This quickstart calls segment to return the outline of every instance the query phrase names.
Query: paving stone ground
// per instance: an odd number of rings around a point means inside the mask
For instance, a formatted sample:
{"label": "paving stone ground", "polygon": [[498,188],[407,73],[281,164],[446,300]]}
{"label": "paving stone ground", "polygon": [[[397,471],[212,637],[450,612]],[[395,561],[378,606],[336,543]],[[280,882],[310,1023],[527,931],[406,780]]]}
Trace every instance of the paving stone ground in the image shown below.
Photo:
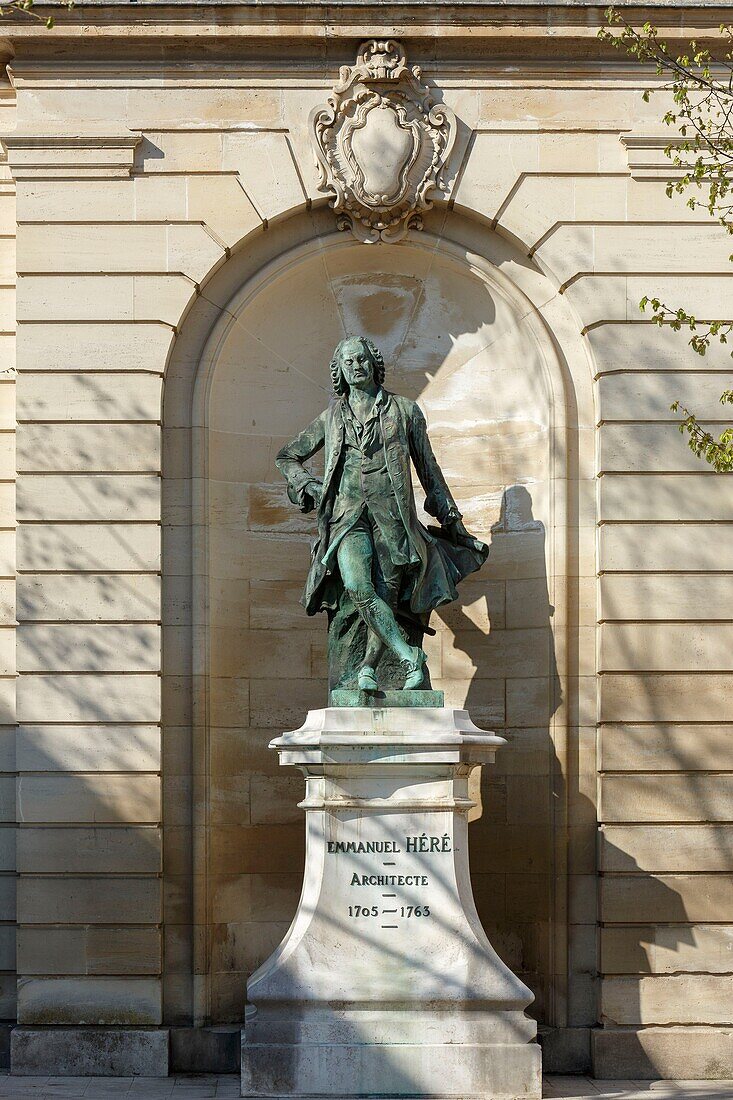
{"label": "paving stone ground", "polygon": [[[0,1100],[102,1100],[210,1100],[239,1097],[239,1078],[235,1075],[178,1075],[167,1078],[51,1077],[13,1077],[0,1074]],[[545,1077],[543,1095],[550,1100],[733,1100],[733,1081],[710,1082],[656,1081],[602,1081],[584,1077],[553,1077]]]}

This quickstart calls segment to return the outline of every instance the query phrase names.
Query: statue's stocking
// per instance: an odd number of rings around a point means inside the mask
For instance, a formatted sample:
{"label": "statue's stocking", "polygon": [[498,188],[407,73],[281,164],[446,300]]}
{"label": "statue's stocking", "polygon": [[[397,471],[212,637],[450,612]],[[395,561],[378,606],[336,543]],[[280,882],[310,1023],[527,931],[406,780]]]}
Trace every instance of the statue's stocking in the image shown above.
{"label": "statue's stocking", "polygon": [[373,669],[376,669],[380,659],[384,650],[384,644],[379,636],[368,628],[366,649],[363,664]]}

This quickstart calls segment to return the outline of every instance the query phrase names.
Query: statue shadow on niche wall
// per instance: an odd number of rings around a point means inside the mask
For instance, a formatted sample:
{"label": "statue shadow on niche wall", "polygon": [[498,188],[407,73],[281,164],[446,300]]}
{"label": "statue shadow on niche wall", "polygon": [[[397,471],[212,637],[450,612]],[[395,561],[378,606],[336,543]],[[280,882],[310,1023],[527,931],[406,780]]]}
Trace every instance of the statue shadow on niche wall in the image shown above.
{"label": "statue shadow on niche wall", "polygon": [[494,730],[508,739],[507,747],[499,751],[495,766],[474,771],[471,793],[478,806],[469,814],[472,882],[478,913],[491,941],[506,963],[529,985],[537,998],[528,1012],[544,1019],[551,971],[549,933],[553,876],[553,812],[552,801],[554,757],[549,723],[562,700],[552,626],[554,608],[550,602],[546,562],[546,532],[544,523],[534,517],[532,496],[527,486],[516,484],[504,489],[498,521],[492,525],[489,558],[479,573],[464,585],[455,604],[438,612],[453,632],[453,647],[467,658],[473,669],[464,705],[477,725]]}
{"label": "statue shadow on niche wall", "polygon": [[[508,740],[492,768],[476,769],[472,796],[478,804],[469,816],[472,884],[480,919],[500,956],[536,994],[529,1013],[541,1021],[549,1015],[554,830],[553,797],[565,795],[576,840],[570,852],[570,873],[592,875],[602,869],[613,891],[613,876],[644,876],[647,897],[634,916],[608,909],[608,915],[633,926],[630,934],[616,941],[612,928],[599,948],[595,941],[595,899],[587,911],[576,909],[573,920],[594,930],[586,937],[579,928],[569,937],[569,1008],[574,1013],[595,1004],[599,957],[602,972],[619,974],[624,988],[603,1003],[598,1018],[612,1027],[642,1023],[638,976],[667,968],[672,972],[681,947],[695,944],[691,931],[682,924],[688,919],[682,898],[661,879],[617,846],[608,831],[602,835],[600,861],[596,866],[597,813],[593,802],[580,791],[578,778],[581,768],[577,738],[570,737],[568,767],[561,772],[550,733],[552,718],[563,700],[552,629],[555,610],[550,601],[545,552],[545,524],[534,518],[532,495],[525,485],[512,485],[503,492],[499,520],[492,526],[489,559],[479,573],[465,585],[454,605],[439,611],[454,635],[454,646],[469,658],[474,670],[464,705],[478,725],[495,730]],[[667,927],[655,928],[654,921],[664,921]],[[615,1019],[615,999],[621,1012]]]}

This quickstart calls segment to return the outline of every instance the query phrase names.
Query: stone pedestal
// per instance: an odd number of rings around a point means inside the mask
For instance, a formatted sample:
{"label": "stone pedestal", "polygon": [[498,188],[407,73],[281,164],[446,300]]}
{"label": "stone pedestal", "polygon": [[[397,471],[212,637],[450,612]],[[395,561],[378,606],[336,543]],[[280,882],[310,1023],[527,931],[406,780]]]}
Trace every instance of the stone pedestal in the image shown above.
{"label": "stone pedestal", "polygon": [[533,995],[496,955],[479,922],[471,892],[467,844],[468,776],[474,765],[491,762],[504,739],[476,728],[465,711],[444,707],[332,707],[310,713],[302,728],[273,740],[282,764],[298,766],[306,775],[307,854],[303,889],[297,914],[282,944],[248,982],[249,1011],[242,1040],[242,1095],[251,1097],[540,1098],[540,1048],[533,1042],[537,1026],[523,1014]]}

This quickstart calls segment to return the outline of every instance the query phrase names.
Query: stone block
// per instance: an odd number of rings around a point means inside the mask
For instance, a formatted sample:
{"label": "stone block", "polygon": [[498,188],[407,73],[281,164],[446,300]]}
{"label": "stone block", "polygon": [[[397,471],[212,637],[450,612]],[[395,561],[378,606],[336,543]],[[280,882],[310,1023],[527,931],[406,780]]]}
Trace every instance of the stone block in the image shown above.
{"label": "stone block", "polygon": [[19,879],[17,904],[18,910],[17,921],[22,924],[136,924],[155,924],[161,921],[161,884],[159,879],[152,877],[119,876],[115,877],[46,877],[26,875]]}
{"label": "stone block", "polygon": [[604,523],[599,530],[599,565],[603,571],[640,572],[684,571],[695,572],[733,570],[733,553],[729,553],[727,543],[719,536],[724,527],[714,523],[696,524],[644,524]]}
{"label": "stone block", "polygon": [[249,234],[262,226],[262,220],[247,196],[237,178],[231,175],[211,176],[190,175],[185,179],[188,217],[202,221],[227,247],[232,247]]}
{"label": "stone block", "polygon": [[[536,727],[547,723],[552,712],[552,702],[553,682],[549,677],[535,677],[533,678],[515,678],[506,680],[506,724],[513,727]],[[471,703],[468,699],[467,705],[471,708]]]}
{"label": "stone block", "polygon": [[16,676],[4,678],[0,676],[0,726],[12,724],[17,718],[16,695]]}
{"label": "stone block", "polygon": [[212,880],[211,900],[212,904],[212,920],[216,923],[229,923],[239,921],[289,921],[296,911],[302,883],[302,862],[294,872],[267,871],[235,875],[217,875]]}
{"label": "stone block", "polygon": [[723,672],[733,671],[733,625],[726,623],[607,623],[600,627],[598,672],[634,671],[667,672],[702,671],[712,670]]}
{"label": "stone block", "polygon": [[620,1031],[605,1029],[594,1030],[592,1034],[593,1075],[597,1078],[612,1080],[725,1080],[733,1076],[733,1031],[727,1027],[691,1027],[631,1028]]}
{"label": "stone block", "polygon": [[[304,796],[304,785],[302,776],[289,774],[272,776],[253,773],[250,777],[249,819],[252,825],[301,823],[303,810],[297,805]],[[232,816],[228,820],[233,823],[242,819],[241,810],[239,818]],[[236,784],[241,787],[241,780]]]}
{"label": "stone block", "polygon": [[[733,775],[711,775],[700,773],[692,775],[664,773],[660,775],[646,774],[604,775],[601,781],[601,793],[600,812],[601,820],[611,822],[676,822],[733,821]],[[719,842],[725,843],[724,834],[718,832]]]}
{"label": "stone block", "polygon": [[[2,925],[0,928],[0,969],[6,971],[15,971],[16,967],[16,946],[17,930],[14,925]],[[0,1066],[2,1063],[1,1044],[2,1040],[0,1036]]]}
{"label": "stone block", "polygon": [[[446,706],[469,709],[473,721],[482,728],[491,729],[503,726],[506,720],[505,681],[496,679],[464,680],[435,679],[433,685],[436,690],[442,690],[445,695]],[[524,715],[530,715],[528,709]]]}
{"label": "stone block", "polygon": [[184,275],[175,273],[160,274],[144,273],[99,275],[89,274],[70,274],[61,279],[53,275],[19,275],[17,295],[17,320],[32,321],[66,322],[76,320],[85,322],[106,321],[121,322],[125,321],[156,322],[176,326],[194,293],[194,283]]}
{"label": "stone block", "polygon": [[[684,584],[679,576],[668,574],[617,574],[609,573],[600,577],[600,618],[606,621],[622,620],[632,618],[638,620],[667,620],[671,618],[685,621],[727,619],[726,597],[728,578],[723,574],[692,574],[684,578]],[[672,716],[678,720],[685,720],[683,714]],[[697,720],[704,720],[700,715]]]}
{"label": "stone block", "polygon": [[108,828],[97,825],[92,828],[26,828],[18,831],[17,844],[18,867],[22,872],[95,874],[146,873],[156,874],[161,872],[161,836],[158,827],[135,826]]}
{"label": "stone block", "polygon": [[162,967],[161,934],[158,927],[131,928],[115,926],[60,928],[27,926],[18,930],[17,954],[17,970],[24,975],[75,975],[98,976],[134,975],[159,975]]}
{"label": "stone block", "polygon": [[0,526],[7,528],[12,528],[16,522],[16,488],[15,484],[0,484]]}
{"label": "stone block", "polygon": [[[693,408],[700,419],[719,421],[731,418],[729,408],[720,404],[720,396],[725,386],[724,376],[713,374],[687,373],[665,373],[658,369],[648,373],[634,372],[601,376],[597,383],[598,416],[603,422],[620,421],[667,421],[681,419],[681,415],[673,413],[669,407],[678,400],[682,407]],[[697,368],[697,356],[690,366]],[[657,233],[660,238],[666,235]]]}
{"label": "stone block", "polygon": [[690,450],[681,435],[675,423],[616,424],[607,422],[598,428],[598,470],[599,474],[616,473],[699,472],[699,460]]}
{"label": "stone block", "polygon": [[539,147],[537,135],[531,134],[477,133],[456,194],[456,202],[461,206],[475,210],[488,219],[494,219],[502,204],[514,185],[523,173],[537,171],[539,164]]}
{"label": "stone block", "polygon": [[237,1027],[172,1027],[170,1031],[170,1073],[191,1074],[231,1074],[240,1072],[241,1029]]}
{"label": "stone block", "polygon": [[[604,324],[587,332],[585,337],[592,351],[596,370],[601,375],[607,372],[682,372],[694,369],[694,376],[674,375],[684,386],[695,378],[699,385],[700,372],[727,371],[729,367],[730,351],[724,344],[712,343],[705,356],[691,356],[689,346],[672,328],[624,323]],[[648,185],[632,187],[628,185],[630,194],[634,191],[650,191]],[[652,192],[659,201],[659,192],[653,188]]]}
{"label": "stone block", "polygon": [[124,723],[128,722],[153,723],[160,721],[160,676],[153,674],[139,674],[119,675],[100,673],[97,677],[95,694],[90,694],[88,681],[84,676],[56,674],[25,676],[20,678],[18,686],[18,720],[23,723],[57,722],[61,723],[94,722]]}
{"label": "stone block", "polygon": [[733,951],[733,925],[699,924],[693,926],[685,924],[654,925],[650,924],[624,927],[607,927],[601,930],[601,968],[603,972],[613,974],[669,974],[677,972],[730,974]]}
{"label": "stone block", "polygon": [[[727,825],[605,825],[600,834],[600,866],[605,873],[631,873],[635,871],[664,872],[726,872],[733,863],[733,826]],[[699,799],[699,790],[690,789],[691,813],[713,816],[709,803],[716,801],[714,787],[704,799],[704,807],[694,805]],[[646,807],[637,809],[637,817],[646,816]],[[605,794],[608,800],[613,803],[613,792]],[[660,813],[670,812],[669,806],[660,808]],[[671,813],[682,819],[682,814],[671,809]],[[639,798],[639,803],[648,795],[645,791]]]}
{"label": "stone block", "polygon": [[[480,822],[475,822],[470,830],[471,846],[471,866],[474,874],[497,873],[530,873],[542,868],[549,868],[551,856],[551,831],[547,824],[530,824],[508,825],[492,821],[493,802],[491,789],[484,794],[483,814]],[[538,899],[533,900],[532,911],[536,910]]]}
{"label": "stone block", "polygon": [[733,1018],[733,986],[728,975],[690,974],[605,977],[601,984],[601,1020],[613,1026],[646,1025],[730,1025]]}
{"label": "stone block", "polygon": [[[83,584],[91,571],[101,573],[119,571],[157,572],[160,568],[161,544],[161,529],[154,523],[139,524],[133,523],[119,524],[90,522],[69,524],[57,523],[47,525],[21,524],[17,532],[18,559],[22,569],[43,571],[51,569],[73,573],[77,570],[83,571],[72,578],[70,583]],[[140,587],[157,606],[160,578],[140,575],[130,587],[135,591]],[[97,578],[90,579],[99,586],[115,584],[115,578]],[[118,592],[125,591],[125,578],[117,578]],[[50,583],[62,583],[63,577],[45,578]],[[139,619],[139,615],[125,613],[122,618]],[[41,578],[37,578],[39,584],[45,583]],[[43,603],[49,596],[44,594]],[[151,585],[154,592],[151,598]]]}
{"label": "stone block", "polygon": [[246,133],[226,133],[223,138],[222,165],[223,169],[237,171],[245,192],[261,217],[269,221],[285,213],[302,207],[307,200],[298,176],[293,156],[286,135],[274,132]]}
{"label": "stone block", "polygon": [[536,249],[535,255],[543,270],[549,273],[558,284],[564,286],[579,274],[593,271],[595,267],[595,234],[598,228],[591,225],[566,224],[552,228],[543,238]]}
{"label": "stone block", "polygon": [[629,224],[617,226],[599,225],[594,228],[597,270],[632,273],[648,271],[676,273],[682,270],[691,274],[707,275],[715,271],[724,271],[730,255],[725,238],[717,234],[715,224],[704,222],[696,225],[677,224],[673,233],[663,231],[658,224]]}
{"label": "stone block", "polygon": [[18,268],[20,273],[64,272],[95,272],[106,270],[113,272],[166,271],[166,226],[146,223],[112,224],[95,224],[91,219],[88,223],[38,224],[23,224],[18,227]]}
{"label": "stone block", "polygon": [[733,519],[733,502],[725,479],[710,477],[708,473],[695,472],[683,475],[668,474],[620,475],[605,474],[600,480],[599,517],[602,521],[635,521],[672,520],[682,522]]}
{"label": "stone block", "polygon": [[169,1070],[169,1033],[167,1029],[74,1028],[36,1028],[17,1027],[12,1030],[10,1042],[10,1062],[12,1074],[20,1076],[120,1076],[167,1077]]}
{"label": "stone block", "polygon": [[52,275],[41,274],[20,276],[18,280],[17,317],[21,321],[56,322],[83,321],[88,323],[98,321],[134,321],[133,292],[133,277],[129,275],[108,276],[104,275],[70,275],[61,280]]}
{"label": "stone block", "polygon": [[0,579],[0,621],[4,624],[11,625],[15,622],[16,614],[16,603],[15,601],[16,589],[15,579]]}
{"label": "stone block", "polygon": [[214,627],[209,633],[210,659],[212,668],[216,670],[217,678],[242,677],[272,677],[280,675],[284,678],[299,678],[309,676],[311,667],[310,648],[307,638],[299,632],[270,629],[254,630],[236,627],[232,624],[222,628]]}
{"label": "stone block", "polygon": [[0,355],[6,366],[6,373],[0,382],[0,428],[9,431],[15,431],[17,426],[15,415],[15,378],[13,373],[16,368],[16,347],[14,335],[0,333]]}
{"label": "stone block", "polygon": [[[155,672],[161,666],[161,628],[154,624],[137,623],[133,624],[54,624],[27,622],[20,624],[17,632],[18,670],[22,672]],[[0,660],[2,656],[2,633],[0,633]]]}
{"label": "stone block", "polygon": [[[506,591],[505,624],[507,629],[547,628],[550,618],[550,606],[546,578],[510,580],[506,581]],[[492,626],[500,627],[500,623],[494,623],[492,618]]]}
{"label": "stone block", "polygon": [[608,725],[600,727],[600,766],[602,770],[618,772],[733,771],[733,729],[727,725],[694,725],[656,723],[645,725]]}
{"label": "stone block", "polygon": [[221,241],[216,240],[203,224],[196,223],[167,225],[167,235],[166,270],[183,274],[195,283],[203,283],[210,272],[226,258],[225,248]]}
{"label": "stone block", "polygon": [[8,1021],[13,1020],[17,1017],[17,981],[16,976],[11,970],[11,973],[0,975],[0,1011],[3,1019]]}
{"label": "stone block", "polygon": [[138,726],[90,725],[69,726],[61,725],[26,725],[18,727],[16,751],[18,771],[35,772],[152,772],[161,770],[161,738],[159,726]]}
{"label": "stone block", "polygon": [[7,922],[15,922],[17,918],[17,880],[14,874],[5,874],[0,876],[0,921]]}
{"label": "stone block", "polygon": [[10,1045],[12,1026],[11,1024],[0,1025],[0,1066],[4,1071],[9,1072],[10,1068]]}
{"label": "stone block", "polygon": [[[163,374],[173,336],[170,328],[160,323],[83,323],[50,325],[42,322],[24,325],[18,334],[18,350],[28,371],[61,371],[78,372],[82,363],[90,368],[135,372],[142,371]],[[74,201],[78,203],[78,180],[69,185],[74,189]],[[103,181],[104,193],[111,181]],[[63,181],[54,181],[54,189]],[[136,185],[144,182],[138,179]]]}
{"label": "stone block", "polygon": [[160,593],[161,581],[159,576],[131,573],[123,575],[83,573],[49,573],[36,576],[29,574],[20,579],[18,598],[18,615],[21,620],[67,620],[71,622],[116,621],[158,621],[160,617]]}
{"label": "stone block", "polygon": [[[77,472],[157,472],[161,469],[160,430],[157,424],[118,424],[111,430],[108,423],[92,424],[39,424],[25,423],[17,437],[17,461],[19,473],[61,470]],[[104,420],[103,416],[97,415],[93,419]]]}
{"label": "stone block", "polygon": [[[723,316],[726,301],[730,294],[730,275],[726,273],[727,263],[721,273],[711,272],[709,267],[705,274],[690,278],[683,274],[675,275],[660,275],[655,277],[654,293],[664,302],[675,302],[685,300],[686,304],[685,308],[696,317],[716,315]],[[642,275],[630,275],[625,281],[627,312],[627,319],[638,319],[640,315],[639,302],[644,295],[649,293],[648,276]]]}
{"label": "stone block", "polygon": [[269,922],[259,921],[251,922],[235,921],[224,925],[214,923],[211,927],[212,943],[211,966],[212,973],[218,975],[237,975],[245,986],[247,977],[258,969],[279,945],[288,930],[289,924],[285,922]]}
{"label": "stone block", "polygon": [[698,673],[651,673],[638,675],[606,673],[601,679],[601,699],[600,720],[604,722],[683,721],[705,721],[718,723],[730,717],[733,700],[733,674]]}
{"label": "stone block", "polygon": [[[25,369],[19,378],[16,391],[18,418],[24,421],[81,421],[130,422],[141,421],[160,422],[161,416],[162,382],[156,373],[86,373],[80,369],[75,373],[63,372],[56,374]],[[108,429],[107,436],[111,438],[115,434]]]}
{"label": "stone block", "polygon": [[0,676],[12,676],[15,672],[15,661],[14,644],[15,632],[11,624],[2,624],[0,627]]}
{"label": "stone block", "polygon": [[305,836],[304,821],[294,823],[259,825],[217,825],[211,828],[209,841],[211,873],[216,875],[251,874],[273,872],[294,872],[302,867]]}
{"label": "stone block", "polygon": [[12,791],[15,781],[12,775],[4,775],[0,777],[0,821],[7,823],[12,822],[14,818],[12,811],[12,805],[14,801],[14,795]]}
{"label": "stone block", "polygon": [[18,821],[23,823],[68,822],[142,822],[157,823],[160,819],[160,780],[159,776],[139,775],[124,776],[99,774],[73,775],[20,776],[17,783]]}
{"label": "stone block", "polygon": [[17,495],[18,520],[77,521],[160,521],[160,478],[151,474],[130,475],[115,477],[101,474],[74,475],[40,473],[23,475],[18,481]]}
{"label": "stone block", "polygon": [[487,1094],[496,1100],[514,1100],[518,1096],[532,1098],[541,1096],[541,1052],[536,1044],[479,1045],[451,1044],[337,1044],[277,1044],[275,1057],[272,1045],[248,1043],[242,1034],[242,1095],[249,1097],[274,1096],[352,1098],[380,1095],[410,1095],[441,1098]]}
{"label": "stone block", "polygon": [[15,476],[16,454],[16,450],[15,446],[16,440],[15,434],[11,431],[2,431],[0,434],[0,470],[5,478],[11,478]]}
{"label": "stone block", "polygon": [[[318,680],[293,679],[288,681],[265,679],[253,679],[250,686],[250,723],[257,728],[275,728],[279,730],[287,728],[296,728],[303,720],[303,716],[311,709],[322,707],[325,701],[327,691],[325,682]],[[241,720],[241,710],[238,715],[231,714],[229,722],[217,723],[222,725],[231,724],[239,725]]]}
{"label": "stone block", "polygon": [[203,172],[208,173],[222,171],[221,154],[222,140],[221,133],[214,130],[204,130],[192,133],[179,131],[175,129],[154,130],[148,129],[139,151],[141,160],[145,173],[160,173],[167,174]]}
{"label": "stone block", "polygon": [[15,872],[16,868],[16,857],[15,830],[11,822],[4,822],[0,824],[0,872]]}
{"label": "stone block", "polygon": [[[509,232],[518,237],[529,251],[537,246],[552,227],[558,224],[571,222],[574,203],[574,180],[566,176],[543,176],[521,173],[515,186],[510,186],[498,216],[501,225]],[[562,272],[558,272],[554,277],[559,282],[563,280]],[[522,134],[520,140],[527,142],[527,135]],[[583,270],[588,271],[588,266],[584,265]],[[546,271],[549,265],[544,265]]]}
{"label": "stone block", "polygon": [[72,978],[21,978],[18,982],[18,1024],[117,1025],[154,1026],[162,1022],[161,983],[157,978],[76,977]]}
{"label": "stone block", "polygon": [[541,1048],[543,1073],[567,1075],[588,1074],[591,1068],[591,1029],[586,1027],[540,1027],[538,1029],[538,1041]]}
{"label": "stone block", "polygon": [[729,922],[733,904],[733,874],[687,874],[653,875],[637,873],[631,876],[614,875],[604,876],[600,881],[601,902],[600,919],[608,923],[634,923]]}
{"label": "stone block", "polygon": [[128,180],[109,179],[54,179],[50,180],[38,179],[19,181],[16,196],[17,220],[23,223],[71,222],[77,216],[82,202],[85,218],[91,221],[133,221],[135,216],[135,182]]}

